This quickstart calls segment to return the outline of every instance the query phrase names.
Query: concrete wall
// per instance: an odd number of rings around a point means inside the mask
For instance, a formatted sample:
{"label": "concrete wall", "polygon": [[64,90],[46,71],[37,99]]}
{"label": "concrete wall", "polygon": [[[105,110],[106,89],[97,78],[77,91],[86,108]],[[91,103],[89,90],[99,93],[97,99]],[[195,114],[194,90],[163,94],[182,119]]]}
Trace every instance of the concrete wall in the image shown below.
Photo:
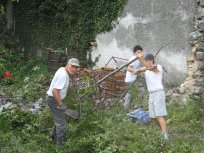
{"label": "concrete wall", "polygon": [[[140,44],[143,48],[145,53],[152,53],[155,55],[159,48],[169,42],[169,45],[162,49],[156,58],[156,61],[164,66],[168,73],[164,73],[164,83],[171,85],[179,85],[184,79],[186,75],[187,71],[187,65],[186,60],[190,53],[192,48],[190,44],[189,45],[190,34],[193,30],[193,21],[196,11],[196,4],[195,0],[129,0],[126,6],[122,15],[118,20],[118,23],[115,28],[111,31],[100,34],[96,36],[97,47],[93,47],[92,58],[93,60],[100,55],[99,61],[97,63],[96,67],[103,67],[109,60],[112,56],[117,57],[128,59],[132,56],[132,49],[135,45]],[[116,67],[115,63],[113,60],[108,66],[112,67]],[[119,61],[120,65],[125,61]]]}

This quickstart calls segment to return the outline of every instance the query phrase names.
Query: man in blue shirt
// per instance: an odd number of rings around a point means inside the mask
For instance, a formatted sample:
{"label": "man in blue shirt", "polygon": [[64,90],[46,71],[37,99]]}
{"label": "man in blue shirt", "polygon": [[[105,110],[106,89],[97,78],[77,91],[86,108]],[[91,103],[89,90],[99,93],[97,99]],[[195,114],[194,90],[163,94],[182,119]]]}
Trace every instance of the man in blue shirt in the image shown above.
{"label": "man in blue shirt", "polygon": [[[137,78],[137,75],[140,71],[140,67],[141,69],[142,65],[139,60],[137,60],[135,61],[129,65],[128,65],[126,73],[125,83],[127,84],[129,88],[133,85]],[[125,101],[123,105],[126,110],[130,109],[129,108],[130,103],[132,96],[132,94],[130,90],[129,89],[124,99]],[[142,47],[140,46],[135,46],[133,49],[133,54],[134,54],[129,60],[129,62],[135,59],[136,58],[138,57],[135,55],[143,51]]]}

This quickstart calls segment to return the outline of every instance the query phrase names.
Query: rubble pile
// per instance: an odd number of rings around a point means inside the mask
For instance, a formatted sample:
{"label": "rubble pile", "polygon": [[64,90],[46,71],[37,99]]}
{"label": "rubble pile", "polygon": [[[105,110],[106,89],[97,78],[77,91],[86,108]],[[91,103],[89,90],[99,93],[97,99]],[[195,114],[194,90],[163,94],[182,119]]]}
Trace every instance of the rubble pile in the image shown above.
{"label": "rubble pile", "polygon": [[[98,98],[112,98],[119,97],[127,90],[127,86],[124,81],[125,79],[125,73],[121,71],[119,71],[107,78],[98,85],[97,99]],[[77,76],[74,77],[72,82],[73,82],[72,86],[74,85],[78,86],[79,89],[83,87],[84,86],[83,81],[79,80],[79,78],[82,78],[87,76],[91,78],[92,85],[98,81],[103,78],[107,75],[115,70],[116,69],[111,68],[103,67],[105,68],[97,69],[98,70],[84,69],[82,68],[78,70]]]}
{"label": "rubble pile", "polygon": [[41,98],[34,102],[30,104],[25,104],[21,103],[17,104],[15,103],[10,99],[6,97],[4,93],[1,92],[0,95],[0,113],[4,110],[2,109],[13,108],[18,108],[24,111],[30,112],[33,113],[40,113],[43,109],[44,105],[43,107],[43,99]]}

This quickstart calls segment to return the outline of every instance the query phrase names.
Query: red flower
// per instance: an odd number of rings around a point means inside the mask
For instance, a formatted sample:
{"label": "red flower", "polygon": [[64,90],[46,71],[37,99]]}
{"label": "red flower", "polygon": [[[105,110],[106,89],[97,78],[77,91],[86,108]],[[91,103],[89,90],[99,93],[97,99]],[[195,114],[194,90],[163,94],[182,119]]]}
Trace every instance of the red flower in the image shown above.
{"label": "red flower", "polygon": [[12,79],[12,74],[11,76],[10,72],[7,71],[3,73],[3,77],[6,78]]}

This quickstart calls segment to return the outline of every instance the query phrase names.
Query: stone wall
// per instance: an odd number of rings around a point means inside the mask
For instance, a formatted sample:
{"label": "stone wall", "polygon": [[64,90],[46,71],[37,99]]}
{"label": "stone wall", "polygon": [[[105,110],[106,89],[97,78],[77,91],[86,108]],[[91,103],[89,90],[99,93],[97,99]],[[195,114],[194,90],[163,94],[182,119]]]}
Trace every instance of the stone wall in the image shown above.
{"label": "stone wall", "polygon": [[179,98],[182,102],[186,102],[186,99],[190,96],[192,96],[198,100],[201,100],[204,96],[204,0],[197,0],[198,7],[197,12],[195,16],[195,22],[194,31],[190,34],[191,36],[190,44],[192,45],[192,52],[190,56],[188,57],[187,61],[187,65],[188,75],[183,83],[179,86],[175,92],[176,93],[171,93],[172,99]]}
{"label": "stone wall", "polygon": [[[97,46],[94,46],[92,50],[92,56],[93,62],[98,56],[99,58],[96,64],[96,68],[104,67],[104,66],[112,56],[122,58],[129,59],[132,55],[132,50],[134,46],[138,44],[142,46],[145,54],[149,53],[156,54],[159,49],[163,46],[165,46],[159,53],[156,59],[156,62],[162,65],[166,69],[168,73],[164,73],[164,83],[169,86],[178,86],[185,80],[187,73],[187,58],[191,53],[191,45],[187,42],[189,42],[190,34],[193,30],[194,25],[193,21],[197,9],[196,5],[195,0],[128,0],[128,2],[124,9],[123,13],[118,19],[117,25],[110,31],[96,35],[96,40]],[[114,68],[116,67],[114,62],[108,65]]]}
{"label": "stone wall", "polygon": [[[204,86],[204,0],[149,0],[129,0],[125,8],[122,16],[118,18],[118,23],[112,31],[107,32],[97,35],[96,40],[97,46],[96,44],[93,48],[92,56],[93,60],[100,55],[99,59],[95,66],[103,67],[108,60],[113,56],[128,59],[132,56],[132,48],[139,43],[143,48],[145,54],[148,53],[156,54],[159,48],[164,47],[159,53],[156,59],[156,62],[162,65],[166,69],[168,73],[164,73],[164,84],[168,89],[167,96],[171,98],[173,101],[178,98],[176,101],[185,101],[191,95],[198,99],[203,98]],[[169,45],[164,45],[168,43],[169,41]],[[112,64],[114,68],[114,62]]]}

